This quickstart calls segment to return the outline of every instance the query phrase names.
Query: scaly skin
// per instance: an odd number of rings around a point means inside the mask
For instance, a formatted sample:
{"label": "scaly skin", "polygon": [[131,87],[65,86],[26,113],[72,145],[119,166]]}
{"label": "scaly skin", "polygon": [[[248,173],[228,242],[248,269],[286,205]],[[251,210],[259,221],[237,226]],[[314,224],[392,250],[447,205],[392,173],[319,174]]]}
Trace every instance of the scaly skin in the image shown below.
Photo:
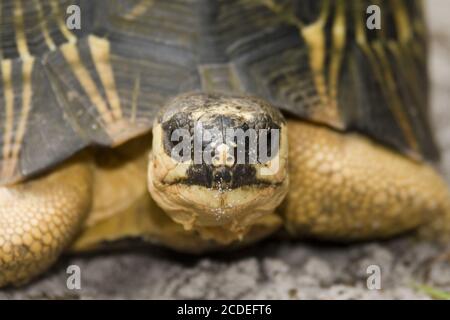
{"label": "scaly skin", "polygon": [[345,241],[379,238],[384,238],[423,226],[422,231],[431,237],[447,238],[450,233],[450,200],[447,185],[429,165],[411,160],[358,134],[342,134],[327,128],[300,121],[290,120],[288,124],[290,189],[283,208],[286,229],[296,236]]}
{"label": "scaly skin", "polygon": [[74,159],[51,173],[16,186],[0,188],[0,287],[10,284],[16,285],[27,281],[47,269],[67,246],[78,230],[89,209],[91,201],[92,169],[87,159],[83,157]]}

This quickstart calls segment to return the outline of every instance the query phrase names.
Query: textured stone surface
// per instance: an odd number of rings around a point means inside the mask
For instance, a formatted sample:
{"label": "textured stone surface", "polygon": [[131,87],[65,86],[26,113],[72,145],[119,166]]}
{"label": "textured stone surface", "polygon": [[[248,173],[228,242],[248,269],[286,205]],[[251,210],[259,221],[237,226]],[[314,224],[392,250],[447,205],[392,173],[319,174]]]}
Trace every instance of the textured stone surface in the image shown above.
{"label": "textured stone surface", "polygon": [[[385,299],[430,298],[414,286],[425,283],[450,292],[450,259],[443,256],[444,252],[450,252],[450,245],[446,248],[408,238],[400,238],[385,242],[367,243],[349,246],[334,246],[323,244],[267,241],[255,247],[232,253],[225,253],[199,258],[176,254],[157,248],[147,248],[119,253],[101,254],[79,257],[66,257],[48,273],[33,283],[23,288],[0,291],[0,298],[143,298],[147,299],[170,298],[217,298],[342,299]],[[432,31],[432,58],[431,65],[433,84],[433,117],[439,142],[444,151],[443,168],[450,182],[450,52],[450,0],[426,0]],[[82,290],[71,291],[66,288],[66,267],[72,264],[80,266],[82,274]],[[374,264],[380,266],[382,275],[381,290],[370,291],[366,288],[367,266]]]}

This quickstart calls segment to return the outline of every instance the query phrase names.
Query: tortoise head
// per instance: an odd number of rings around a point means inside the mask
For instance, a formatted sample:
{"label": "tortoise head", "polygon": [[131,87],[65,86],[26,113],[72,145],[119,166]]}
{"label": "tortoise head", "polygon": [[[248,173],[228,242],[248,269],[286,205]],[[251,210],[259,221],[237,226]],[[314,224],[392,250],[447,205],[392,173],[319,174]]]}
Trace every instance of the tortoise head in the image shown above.
{"label": "tortoise head", "polygon": [[204,234],[214,230],[215,235],[222,234],[222,238],[216,240],[228,242],[242,236],[253,223],[263,215],[273,213],[286,194],[288,185],[287,172],[287,145],[286,124],[280,112],[264,101],[250,97],[243,97],[214,94],[191,93],[177,97],[167,104],[155,121],[153,128],[153,144],[149,162],[148,179],[149,189],[154,199],[176,222],[180,223],[187,229],[194,229]]}

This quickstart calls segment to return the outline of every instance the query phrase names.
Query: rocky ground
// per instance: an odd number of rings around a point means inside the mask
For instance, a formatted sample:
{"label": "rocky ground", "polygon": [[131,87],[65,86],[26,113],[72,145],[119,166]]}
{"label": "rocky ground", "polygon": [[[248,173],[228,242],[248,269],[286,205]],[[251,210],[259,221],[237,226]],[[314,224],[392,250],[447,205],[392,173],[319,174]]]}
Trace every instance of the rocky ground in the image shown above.
{"label": "rocky ground", "polygon": [[[267,241],[255,247],[232,253],[225,253],[199,258],[176,254],[157,248],[148,248],[118,253],[106,253],[89,256],[63,258],[53,269],[36,281],[23,288],[0,291],[0,298],[139,298],[148,299],[171,298],[233,298],[264,299],[268,298],[285,299],[426,299],[439,297],[439,292],[434,292],[435,287],[450,293],[450,245],[446,248],[406,237],[385,241],[346,246],[331,246],[327,244]],[[433,115],[438,139],[445,153],[443,159],[443,170],[450,183],[450,18],[450,0],[426,0],[433,41],[431,66],[433,83]],[[68,290],[66,286],[66,267],[73,264],[80,266],[82,275],[81,290]],[[381,267],[381,290],[367,290],[367,268],[370,264]]]}

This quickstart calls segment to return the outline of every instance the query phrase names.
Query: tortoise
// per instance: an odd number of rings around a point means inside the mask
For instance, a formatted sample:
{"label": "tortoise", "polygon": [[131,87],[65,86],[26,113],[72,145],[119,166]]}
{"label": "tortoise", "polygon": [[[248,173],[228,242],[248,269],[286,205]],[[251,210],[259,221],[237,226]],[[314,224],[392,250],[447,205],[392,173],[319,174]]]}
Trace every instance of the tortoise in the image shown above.
{"label": "tortoise", "polygon": [[[440,157],[429,122],[426,29],[421,1],[375,1],[381,11],[381,30],[367,27],[369,1],[318,0],[122,0],[100,1],[35,0],[26,4],[21,0],[1,0],[0,155],[0,286],[22,284],[44,271],[63,253],[93,250],[133,237],[184,252],[195,253],[241,247],[273,235],[341,242],[386,238],[417,229],[421,235],[448,240],[450,225],[450,198],[446,185],[434,167]],[[228,137],[229,130],[245,134]]]}

